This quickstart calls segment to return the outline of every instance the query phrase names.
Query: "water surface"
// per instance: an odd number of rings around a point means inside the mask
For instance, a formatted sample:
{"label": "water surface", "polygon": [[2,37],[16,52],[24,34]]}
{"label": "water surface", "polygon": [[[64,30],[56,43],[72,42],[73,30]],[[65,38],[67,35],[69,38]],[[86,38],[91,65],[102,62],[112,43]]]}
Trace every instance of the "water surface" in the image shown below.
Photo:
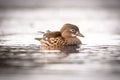
{"label": "water surface", "polygon": [[[40,46],[39,42],[35,41],[34,38],[37,34],[21,34],[19,35],[12,35],[0,36],[0,80],[22,80],[26,79],[33,80],[40,80],[38,79],[46,80],[50,79],[51,80],[74,80],[72,79],[79,80],[79,79],[86,80],[102,80],[100,79],[109,80],[119,80],[120,72],[120,36],[118,35],[106,35],[98,34],[94,35],[92,34],[86,35],[86,38],[82,39],[83,44],[78,46],[79,47],[72,46],[54,50],[55,49],[49,50],[48,50],[40,48]],[[99,36],[98,38],[96,37]]]}

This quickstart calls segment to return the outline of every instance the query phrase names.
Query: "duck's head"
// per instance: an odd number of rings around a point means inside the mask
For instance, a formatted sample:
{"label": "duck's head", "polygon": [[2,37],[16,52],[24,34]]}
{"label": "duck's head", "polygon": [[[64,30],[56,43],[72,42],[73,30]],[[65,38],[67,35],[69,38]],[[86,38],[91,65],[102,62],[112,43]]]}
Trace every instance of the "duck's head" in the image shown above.
{"label": "duck's head", "polygon": [[77,36],[84,37],[84,35],[80,33],[79,29],[76,25],[70,24],[64,24],[60,31],[61,32],[61,36],[64,38],[73,38]]}

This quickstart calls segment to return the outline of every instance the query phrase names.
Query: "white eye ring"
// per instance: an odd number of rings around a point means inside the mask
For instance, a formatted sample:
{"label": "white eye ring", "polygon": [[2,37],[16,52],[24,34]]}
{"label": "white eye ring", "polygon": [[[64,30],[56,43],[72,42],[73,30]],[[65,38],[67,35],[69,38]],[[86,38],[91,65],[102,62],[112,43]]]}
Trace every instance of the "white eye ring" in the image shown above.
{"label": "white eye ring", "polygon": [[72,29],[69,31],[74,32],[75,32],[75,29]]}

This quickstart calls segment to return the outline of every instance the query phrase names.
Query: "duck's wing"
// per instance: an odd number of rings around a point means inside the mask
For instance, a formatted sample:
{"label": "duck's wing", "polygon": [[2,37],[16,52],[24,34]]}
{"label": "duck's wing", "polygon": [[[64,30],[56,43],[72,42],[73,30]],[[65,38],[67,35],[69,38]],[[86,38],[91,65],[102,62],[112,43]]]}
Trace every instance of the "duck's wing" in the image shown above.
{"label": "duck's wing", "polygon": [[60,31],[55,31],[53,32],[48,32],[44,34],[42,38],[36,38],[34,39],[39,41],[43,39],[45,39],[49,38],[47,39],[52,38],[60,37],[61,35]]}

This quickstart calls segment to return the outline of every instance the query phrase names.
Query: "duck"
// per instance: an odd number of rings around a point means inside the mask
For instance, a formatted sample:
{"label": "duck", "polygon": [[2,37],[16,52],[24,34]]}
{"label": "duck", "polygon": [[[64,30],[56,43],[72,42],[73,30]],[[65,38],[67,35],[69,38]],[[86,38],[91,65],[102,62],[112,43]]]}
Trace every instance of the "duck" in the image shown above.
{"label": "duck", "polygon": [[81,31],[79,29],[76,25],[68,23],[65,24],[64,24],[60,30],[61,31],[51,31],[44,33],[42,38],[34,38],[39,41],[40,41],[41,45],[41,46],[52,47],[67,46],[74,46],[82,44],[81,40],[76,36],[83,37],[85,36],[79,32]]}

